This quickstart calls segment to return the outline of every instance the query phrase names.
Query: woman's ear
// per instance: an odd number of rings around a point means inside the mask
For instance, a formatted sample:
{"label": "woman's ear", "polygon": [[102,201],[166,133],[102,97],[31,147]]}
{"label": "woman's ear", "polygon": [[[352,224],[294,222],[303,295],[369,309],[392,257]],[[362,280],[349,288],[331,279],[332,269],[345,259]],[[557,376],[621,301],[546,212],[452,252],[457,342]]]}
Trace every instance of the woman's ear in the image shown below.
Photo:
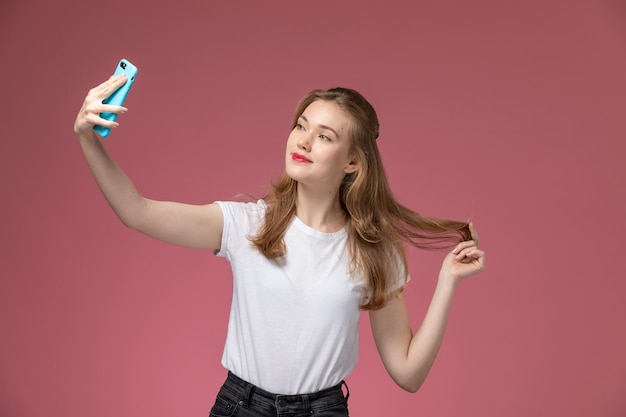
{"label": "woman's ear", "polygon": [[356,172],[358,169],[358,163],[356,157],[352,157],[352,158],[349,162],[344,168],[344,172],[347,174],[350,174]]}

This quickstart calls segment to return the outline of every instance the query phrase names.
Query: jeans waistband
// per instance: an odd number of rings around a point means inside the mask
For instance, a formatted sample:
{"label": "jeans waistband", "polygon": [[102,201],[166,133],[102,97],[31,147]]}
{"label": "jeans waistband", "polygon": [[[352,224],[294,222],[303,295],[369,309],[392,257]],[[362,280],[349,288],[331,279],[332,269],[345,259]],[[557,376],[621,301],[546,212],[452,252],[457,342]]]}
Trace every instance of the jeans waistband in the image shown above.
{"label": "jeans waistband", "polygon": [[[243,395],[242,406],[246,408],[251,401],[256,402],[261,402],[274,405],[278,409],[282,408],[287,409],[295,408],[302,409],[315,409],[319,406],[326,406],[329,402],[338,401],[347,401],[349,394],[349,390],[347,384],[343,381],[335,386],[312,393],[302,394],[295,394],[285,395],[272,393],[262,389],[238,377],[229,371],[224,387],[235,389]],[[344,393],[344,385],[345,387],[345,396]]]}

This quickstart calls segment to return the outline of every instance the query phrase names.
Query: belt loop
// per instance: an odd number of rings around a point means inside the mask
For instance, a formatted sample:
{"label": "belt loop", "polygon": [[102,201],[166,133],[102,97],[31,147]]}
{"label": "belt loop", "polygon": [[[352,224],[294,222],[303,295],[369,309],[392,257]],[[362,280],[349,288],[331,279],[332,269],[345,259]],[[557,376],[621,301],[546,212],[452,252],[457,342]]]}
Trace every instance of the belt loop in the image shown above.
{"label": "belt loop", "polygon": [[244,395],[244,399],[240,402],[242,407],[246,408],[247,409],[249,404],[250,398],[252,394],[254,387],[254,385],[250,383],[247,383],[246,390]]}
{"label": "belt loop", "polygon": [[[346,391],[345,396],[346,402],[348,399],[350,394],[349,389],[347,383],[343,380],[342,379],[341,386],[341,387],[345,386]],[[343,394],[343,390],[342,388],[342,392]]]}
{"label": "belt loop", "polygon": [[311,411],[309,399],[309,395],[305,394],[304,394],[302,395],[301,395],[303,407],[305,413],[310,413]]}

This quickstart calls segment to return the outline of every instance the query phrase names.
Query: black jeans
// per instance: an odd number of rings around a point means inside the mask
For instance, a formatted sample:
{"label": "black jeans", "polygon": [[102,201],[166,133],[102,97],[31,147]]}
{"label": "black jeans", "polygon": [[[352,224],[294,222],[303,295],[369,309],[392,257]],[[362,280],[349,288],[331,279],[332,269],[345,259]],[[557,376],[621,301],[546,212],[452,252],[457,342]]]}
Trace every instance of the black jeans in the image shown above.
{"label": "black jeans", "polygon": [[[218,393],[215,404],[210,412],[209,417],[302,417],[306,416],[329,417],[348,417],[347,401],[350,394],[347,385],[344,381],[335,386],[312,394],[284,395],[274,394],[263,390],[243,380],[229,372],[226,380]],[[343,386],[346,386],[346,393],[344,397]]]}

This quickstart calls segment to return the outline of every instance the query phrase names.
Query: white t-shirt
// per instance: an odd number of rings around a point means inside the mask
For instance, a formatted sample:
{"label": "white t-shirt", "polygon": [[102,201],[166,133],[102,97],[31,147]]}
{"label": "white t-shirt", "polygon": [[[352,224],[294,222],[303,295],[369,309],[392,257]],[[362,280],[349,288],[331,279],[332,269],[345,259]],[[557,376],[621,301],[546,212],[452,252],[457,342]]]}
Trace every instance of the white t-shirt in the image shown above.
{"label": "white t-shirt", "polygon": [[286,258],[270,261],[253,246],[247,237],[256,235],[265,213],[266,204],[261,199],[257,203],[218,202],[224,214],[224,226],[221,249],[215,254],[226,258],[231,264],[233,275],[233,296],[225,348],[222,359],[223,366],[241,378],[267,391],[283,394],[298,394],[315,392],[336,385],[353,371],[358,359],[359,322],[364,283],[360,277],[350,275],[345,229],[335,233],[324,233],[310,228],[295,216],[284,237],[287,250]]}

